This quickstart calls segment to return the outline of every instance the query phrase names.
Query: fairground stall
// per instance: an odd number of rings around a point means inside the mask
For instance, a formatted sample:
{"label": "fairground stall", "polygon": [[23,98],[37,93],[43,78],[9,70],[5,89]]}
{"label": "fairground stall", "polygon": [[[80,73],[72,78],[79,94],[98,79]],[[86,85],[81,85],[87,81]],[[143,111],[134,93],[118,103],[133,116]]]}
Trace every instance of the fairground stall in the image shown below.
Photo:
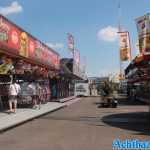
{"label": "fairground stall", "polygon": [[12,80],[12,78],[15,78],[20,85],[21,87],[21,91],[19,95],[19,104],[27,103],[31,103],[32,101],[32,96],[30,92],[27,87],[32,81],[32,84],[40,84],[41,87],[42,85],[43,93],[43,101],[49,101],[50,99],[51,92],[50,88],[49,77],[57,75],[59,71],[60,62],[59,58],[59,54],[25,31],[4,17],[0,15],[0,97],[1,95],[3,101],[7,101],[8,97],[8,87]]}
{"label": "fairground stall", "polygon": [[150,103],[150,55],[142,55],[144,56],[139,56],[134,59],[129,65],[126,69],[125,72],[126,77],[127,81],[127,93],[130,99],[137,99],[145,102]]}
{"label": "fairground stall", "polygon": [[78,64],[75,61],[74,63],[74,59],[70,58],[62,58],[60,61],[60,71],[58,75],[51,78],[50,81],[51,88],[52,92],[52,98],[55,100],[59,100],[60,98],[64,98],[71,97],[75,96],[75,84],[76,80],[84,80],[84,78],[83,74],[82,74]]}
{"label": "fairground stall", "polygon": [[126,77],[128,84],[127,92],[130,98],[131,97],[133,99],[137,99],[150,103],[150,24],[149,17],[150,19],[150,14],[146,14],[143,16],[139,17],[135,20],[136,22],[138,34],[138,45],[139,55],[132,60],[132,61],[126,69],[125,72]]}

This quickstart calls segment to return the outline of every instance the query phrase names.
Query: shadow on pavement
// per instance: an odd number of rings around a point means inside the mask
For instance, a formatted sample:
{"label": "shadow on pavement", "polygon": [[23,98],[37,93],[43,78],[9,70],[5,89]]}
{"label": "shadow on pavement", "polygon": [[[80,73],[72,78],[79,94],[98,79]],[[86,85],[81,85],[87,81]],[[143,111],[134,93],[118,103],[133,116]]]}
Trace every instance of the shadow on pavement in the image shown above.
{"label": "shadow on pavement", "polygon": [[[148,105],[146,103],[142,102],[143,101],[129,99],[125,96],[119,96],[115,99],[118,101],[118,105],[122,106],[123,105]],[[92,103],[95,105],[99,105],[101,102],[101,97],[98,98],[100,99],[95,102]]]}
{"label": "shadow on pavement", "polygon": [[138,100],[128,99],[125,97],[123,98],[118,98],[117,101],[118,99],[118,104],[121,105],[147,105],[147,104],[143,102]]}
{"label": "shadow on pavement", "polygon": [[96,117],[90,116],[92,117],[86,116],[81,116],[77,117],[69,116],[45,116],[39,119],[53,120],[62,121],[72,122],[76,122],[79,123],[77,122],[83,123],[87,125],[101,126],[105,126],[107,125],[103,123],[101,119],[101,117]]}
{"label": "shadow on pavement", "polygon": [[137,134],[140,135],[150,135],[150,113],[146,112],[134,112],[132,113],[126,113],[114,114],[106,116],[103,117],[102,120],[105,124],[115,127],[119,127],[118,128],[130,130],[138,132]]}

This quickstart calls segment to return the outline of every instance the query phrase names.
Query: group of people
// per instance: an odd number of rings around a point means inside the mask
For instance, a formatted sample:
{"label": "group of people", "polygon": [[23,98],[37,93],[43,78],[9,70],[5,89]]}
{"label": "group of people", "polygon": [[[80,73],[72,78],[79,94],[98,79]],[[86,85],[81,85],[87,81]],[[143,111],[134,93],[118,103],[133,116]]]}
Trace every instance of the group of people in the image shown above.
{"label": "group of people", "polygon": [[40,83],[31,82],[28,86],[30,93],[31,91],[32,99],[33,107],[34,109],[38,108],[38,105],[40,110],[41,106],[42,101],[46,98],[43,97],[45,93],[42,91],[44,90]]}
{"label": "group of people", "polygon": [[[30,92],[30,94],[32,98],[32,104],[34,109],[39,108],[40,110],[41,106],[41,103],[44,98],[43,95],[44,95],[43,93],[43,89],[40,83],[31,82],[28,86],[29,87],[27,87]],[[17,105],[17,103],[19,99],[19,95],[21,91],[21,88],[19,84],[14,80],[13,80],[9,87],[9,94],[8,98],[10,99],[8,99],[9,105],[9,113],[16,113]]]}
{"label": "group of people", "polygon": [[98,91],[100,95],[104,96],[108,96],[112,91],[112,89],[109,83],[110,82],[104,81],[104,82],[99,88],[98,86]]}
{"label": "group of people", "polygon": [[102,85],[99,90],[99,94],[101,95],[101,99],[99,100],[101,100],[99,106],[98,104],[98,108],[105,107],[110,108],[108,107],[115,108],[116,108],[118,104],[117,97],[117,92],[115,88],[107,81],[105,81]]}

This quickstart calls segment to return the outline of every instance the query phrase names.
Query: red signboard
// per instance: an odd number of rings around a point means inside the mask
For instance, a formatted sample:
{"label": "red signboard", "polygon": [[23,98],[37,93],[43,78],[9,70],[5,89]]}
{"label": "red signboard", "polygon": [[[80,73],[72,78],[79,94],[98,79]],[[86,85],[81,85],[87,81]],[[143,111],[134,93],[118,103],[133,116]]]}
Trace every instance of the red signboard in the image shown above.
{"label": "red signboard", "polygon": [[28,50],[29,48],[29,57],[33,59],[35,58],[35,40],[33,38],[29,37]]}
{"label": "red signboard", "polygon": [[59,54],[54,51],[50,48],[35,38],[29,34],[12,23],[2,16],[0,14],[0,49],[8,52],[14,54],[18,55],[31,60],[32,61],[46,66],[47,67],[51,68],[52,67],[55,69],[59,69]]}

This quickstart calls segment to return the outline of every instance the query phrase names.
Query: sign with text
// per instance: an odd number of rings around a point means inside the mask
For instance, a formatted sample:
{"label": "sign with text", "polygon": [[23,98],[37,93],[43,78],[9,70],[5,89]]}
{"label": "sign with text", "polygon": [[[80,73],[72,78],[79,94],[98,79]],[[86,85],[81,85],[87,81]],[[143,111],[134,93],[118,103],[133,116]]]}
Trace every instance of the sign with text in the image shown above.
{"label": "sign with text", "polygon": [[136,22],[138,34],[138,40],[139,44],[138,42],[139,47],[139,51],[140,55],[143,55],[150,54],[150,15],[148,14],[147,14],[143,16],[138,18],[135,20]]}
{"label": "sign with text", "polygon": [[123,32],[119,32],[120,40],[120,57],[121,61],[131,60],[131,48],[130,43],[129,32],[125,31]]}
{"label": "sign with text", "polygon": [[59,59],[59,54],[54,51],[50,48],[35,38],[8,20],[4,17],[0,15],[0,46],[1,50],[3,50],[12,54],[18,55],[37,63],[44,65],[46,67],[50,68],[52,67],[56,69],[59,69],[60,64]]}
{"label": "sign with text", "polygon": [[78,50],[74,50],[73,63],[73,73],[78,76],[80,76],[80,52]]}
{"label": "sign with text", "polygon": [[68,37],[68,48],[72,53],[74,50],[74,38],[72,34],[68,33],[67,35]]}
{"label": "sign with text", "polygon": [[147,14],[143,16],[136,19],[135,18],[138,33],[139,36],[144,35],[148,33],[150,33],[150,18],[149,14]]}

